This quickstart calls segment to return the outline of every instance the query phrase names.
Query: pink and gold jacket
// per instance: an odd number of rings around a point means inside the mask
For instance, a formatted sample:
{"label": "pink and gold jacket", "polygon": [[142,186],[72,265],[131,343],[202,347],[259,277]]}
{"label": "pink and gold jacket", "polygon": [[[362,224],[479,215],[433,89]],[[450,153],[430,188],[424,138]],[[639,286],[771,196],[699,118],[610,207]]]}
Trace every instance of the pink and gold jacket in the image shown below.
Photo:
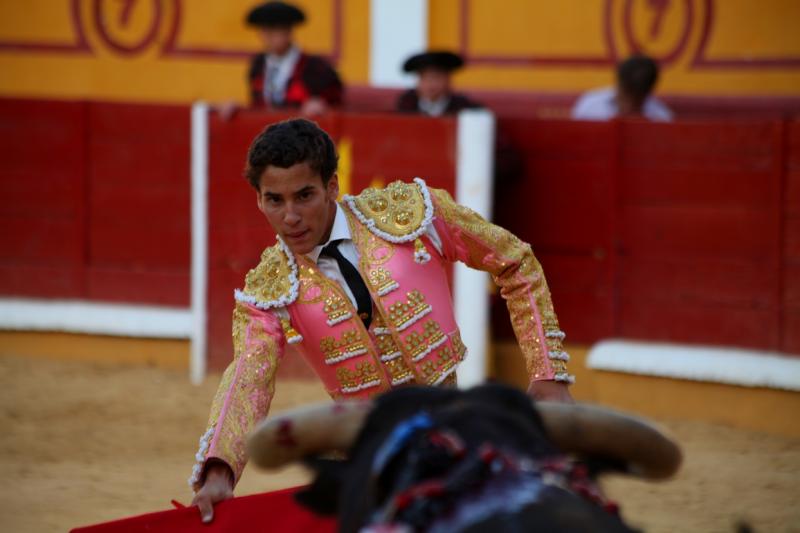
{"label": "pink and gold jacket", "polygon": [[[259,265],[248,273],[243,291],[237,291],[233,320],[234,359],[224,374],[214,400],[206,433],[202,436],[190,485],[197,490],[205,462],[213,458],[229,464],[238,483],[246,461],[245,439],[255,423],[267,415],[274,389],[275,374],[287,343],[296,345],[333,398],[368,397],[404,384],[426,384],[455,383],[455,369],[466,353],[456,324],[447,276],[448,264],[457,261],[490,273],[506,300],[517,339],[525,357],[530,380],[572,381],[566,370],[567,354],[561,349],[564,333],[560,331],[543,272],[529,245],[465,207],[457,205],[446,191],[428,188],[419,177],[413,183],[395,182],[382,189],[367,189],[357,196],[346,196],[343,203],[354,244],[360,255],[358,268],[364,278],[375,306],[372,323],[367,329],[341,287],[321,273],[314,262],[304,256],[296,256],[280,241],[263,252]],[[432,226],[442,243],[434,247],[426,230]]]}

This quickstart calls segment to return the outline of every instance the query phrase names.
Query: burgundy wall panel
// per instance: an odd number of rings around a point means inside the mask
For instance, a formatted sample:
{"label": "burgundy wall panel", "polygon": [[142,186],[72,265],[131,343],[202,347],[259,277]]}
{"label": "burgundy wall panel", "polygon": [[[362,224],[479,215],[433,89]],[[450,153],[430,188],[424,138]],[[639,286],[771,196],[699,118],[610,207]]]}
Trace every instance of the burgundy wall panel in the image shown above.
{"label": "burgundy wall panel", "polygon": [[671,298],[662,300],[638,298],[636,294],[623,294],[620,299],[620,333],[622,337],[638,339],[674,342],[734,346],[759,349],[775,349],[778,342],[775,310],[738,306],[725,307],[715,303]]}
{"label": "burgundy wall panel", "polygon": [[[755,120],[666,124],[639,122],[594,123],[502,117],[498,152],[519,163],[517,171],[498,173],[494,219],[530,243],[545,270],[557,312],[570,341],[590,342],[615,335],[653,340],[746,346],[800,353],[800,121]],[[188,107],[0,99],[0,287],[2,295],[188,306],[190,245],[190,111]],[[230,325],[234,289],[242,286],[246,272],[257,264],[262,250],[274,242],[273,232],[255,205],[255,193],[242,176],[247,149],[254,136],[269,123],[289,117],[285,114],[243,112],[227,123],[212,114],[210,135],[209,232],[209,347],[211,368],[223,367],[231,358]],[[350,147],[345,168],[354,192],[374,182],[423,177],[429,185],[454,191],[457,120],[392,115],[332,113],[319,121],[340,145]],[[504,304],[497,294],[491,303],[495,335],[512,336]]]}
{"label": "burgundy wall panel", "polygon": [[800,120],[794,120],[787,123],[787,132],[785,176],[783,243],[783,329],[782,350],[791,353],[800,354]]}
{"label": "burgundy wall panel", "polygon": [[619,333],[625,336],[672,341],[745,346],[775,350],[780,342],[780,282],[781,124],[773,121],[744,121],[725,124],[697,122],[676,124],[622,123],[620,131],[620,190]]}
{"label": "burgundy wall panel", "polygon": [[[796,230],[791,214],[782,222],[781,203],[787,195],[782,192],[782,124],[775,120],[660,124],[641,122],[584,123],[501,118],[501,130],[523,157],[523,179],[498,183],[497,221],[531,243],[545,268],[559,318],[570,339],[589,342],[613,335],[682,342],[738,345],[777,349],[788,323],[780,324],[782,254],[792,257],[800,230]],[[503,336],[511,334],[501,304],[493,305],[495,331]],[[792,289],[794,269],[784,274],[783,287]],[[800,190],[791,169],[786,191]],[[788,145],[800,145],[796,129]],[[790,206],[800,203],[800,199],[786,199]]]}
{"label": "burgundy wall panel", "polygon": [[83,296],[86,246],[85,184],[87,124],[85,103],[0,99],[0,228],[0,292],[6,295],[69,298]]}
{"label": "burgundy wall panel", "polygon": [[89,153],[90,227],[89,238],[88,297],[92,299],[183,306],[189,306],[190,271],[190,112],[187,106],[168,106],[92,103],[89,109]]}

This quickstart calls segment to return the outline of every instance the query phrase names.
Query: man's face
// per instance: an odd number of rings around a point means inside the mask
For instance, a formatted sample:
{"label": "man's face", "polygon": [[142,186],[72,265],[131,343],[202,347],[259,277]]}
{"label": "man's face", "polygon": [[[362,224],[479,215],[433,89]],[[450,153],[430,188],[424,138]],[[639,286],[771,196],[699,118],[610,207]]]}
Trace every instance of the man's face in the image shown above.
{"label": "man's face", "polygon": [[419,80],[417,89],[420,97],[431,101],[435,101],[450,94],[450,73],[440,69],[432,68],[425,68],[419,72]]}
{"label": "man's face", "polygon": [[337,175],[332,176],[327,185],[323,184],[321,176],[313,171],[307,163],[299,163],[287,168],[267,166],[260,179],[258,198],[258,206],[272,227],[294,254],[307,254],[316,246],[327,241],[334,221],[336,210],[336,201],[339,191]]}
{"label": "man's face", "polygon": [[262,36],[267,52],[273,54],[280,56],[284,55],[288,51],[292,44],[292,29],[289,27],[270,27],[262,29]]}

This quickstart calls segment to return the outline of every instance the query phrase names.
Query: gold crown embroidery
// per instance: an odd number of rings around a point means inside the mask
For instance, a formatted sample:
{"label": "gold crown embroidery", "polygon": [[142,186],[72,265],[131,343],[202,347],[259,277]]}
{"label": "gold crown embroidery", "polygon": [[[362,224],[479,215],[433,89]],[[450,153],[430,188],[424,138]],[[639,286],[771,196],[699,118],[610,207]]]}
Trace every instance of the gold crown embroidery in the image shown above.
{"label": "gold crown embroidery", "polygon": [[377,342],[382,361],[389,361],[399,357],[402,355],[392,336],[388,334],[384,335],[376,335]]}
{"label": "gold crown embroidery", "polygon": [[431,312],[431,306],[425,302],[425,296],[418,290],[414,290],[407,293],[407,301],[396,302],[389,307],[388,318],[399,332],[407,328],[417,321],[423,316]]}
{"label": "gold crown embroidery", "polygon": [[438,363],[439,369],[434,383],[438,382],[440,376],[447,373],[457,365],[458,359],[456,356],[457,352],[453,350],[450,346],[447,346],[438,352],[439,358]]}
{"label": "gold crown embroidery", "polygon": [[380,384],[380,379],[377,367],[371,363],[367,362],[362,362],[357,364],[355,370],[351,370],[345,367],[337,369],[337,377],[340,383],[342,392],[346,393],[350,393],[376,386]]}
{"label": "gold crown embroidery", "polygon": [[386,363],[386,366],[390,373],[392,385],[397,385],[408,382],[414,379],[413,373],[402,358],[398,358]]}
{"label": "gold crown embroidery", "polygon": [[330,327],[352,317],[352,314],[347,305],[343,297],[337,294],[333,294],[325,299],[324,311],[328,317],[327,323]]}
{"label": "gold crown embroidery", "polygon": [[430,377],[436,373],[436,366],[433,361],[427,360],[422,363],[419,368],[422,373],[425,377],[429,379],[429,383],[431,382]]}
{"label": "gold crown embroidery", "polygon": [[428,384],[432,385],[437,384],[441,381],[442,377],[447,375],[456,365],[458,360],[456,356],[458,352],[450,346],[446,346],[439,350],[435,363],[432,359],[427,359],[418,367],[420,371],[425,378]]}
{"label": "gold crown embroidery", "polygon": [[385,295],[399,287],[399,284],[391,277],[391,273],[383,267],[378,267],[370,271],[368,275],[369,281],[375,291],[381,296]]}
{"label": "gold crown embroidery", "polygon": [[432,320],[427,320],[424,325],[422,333],[416,332],[410,333],[405,339],[405,344],[407,352],[415,363],[447,340],[438,323]]}
{"label": "gold crown embroidery", "polygon": [[320,344],[320,349],[324,355],[326,364],[332,365],[350,358],[367,353],[367,348],[365,343],[359,337],[357,330],[349,330],[344,332],[339,340],[334,339],[334,337],[328,336],[321,339]]}
{"label": "gold crown embroidery", "polygon": [[455,331],[450,337],[451,345],[455,351],[461,359],[466,353],[467,349],[462,340],[458,331]]}

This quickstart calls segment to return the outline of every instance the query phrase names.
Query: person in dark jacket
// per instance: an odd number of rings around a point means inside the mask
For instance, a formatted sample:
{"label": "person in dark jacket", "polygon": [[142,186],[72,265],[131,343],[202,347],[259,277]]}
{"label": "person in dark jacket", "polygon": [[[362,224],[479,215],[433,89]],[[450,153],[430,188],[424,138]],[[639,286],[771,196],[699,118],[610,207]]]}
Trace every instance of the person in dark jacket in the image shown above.
{"label": "person in dark jacket", "polygon": [[315,116],[325,112],[328,108],[340,105],[343,97],[343,85],[336,71],[324,58],[304,53],[294,42],[293,29],[306,20],[305,14],[298,7],[279,1],[270,1],[253,8],[245,19],[248,25],[258,28],[265,42],[265,52],[253,56],[249,69],[248,78],[251,105],[255,107],[284,108],[296,108],[304,115]]}
{"label": "person in dark jacket", "polygon": [[462,67],[464,63],[461,57],[451,52],[443,51],[430,51],[410,57],[403,65],[403,71],[410,73],[416,73],[419,79],[416,89],[411,89],[401,94],[397,102],[396,108],[398,112],[413,113],[418,113],[430,116],[439,116],[457,113],[464,109],[483,107],[463,95],[452,91],[451,82],[452,73]]}

